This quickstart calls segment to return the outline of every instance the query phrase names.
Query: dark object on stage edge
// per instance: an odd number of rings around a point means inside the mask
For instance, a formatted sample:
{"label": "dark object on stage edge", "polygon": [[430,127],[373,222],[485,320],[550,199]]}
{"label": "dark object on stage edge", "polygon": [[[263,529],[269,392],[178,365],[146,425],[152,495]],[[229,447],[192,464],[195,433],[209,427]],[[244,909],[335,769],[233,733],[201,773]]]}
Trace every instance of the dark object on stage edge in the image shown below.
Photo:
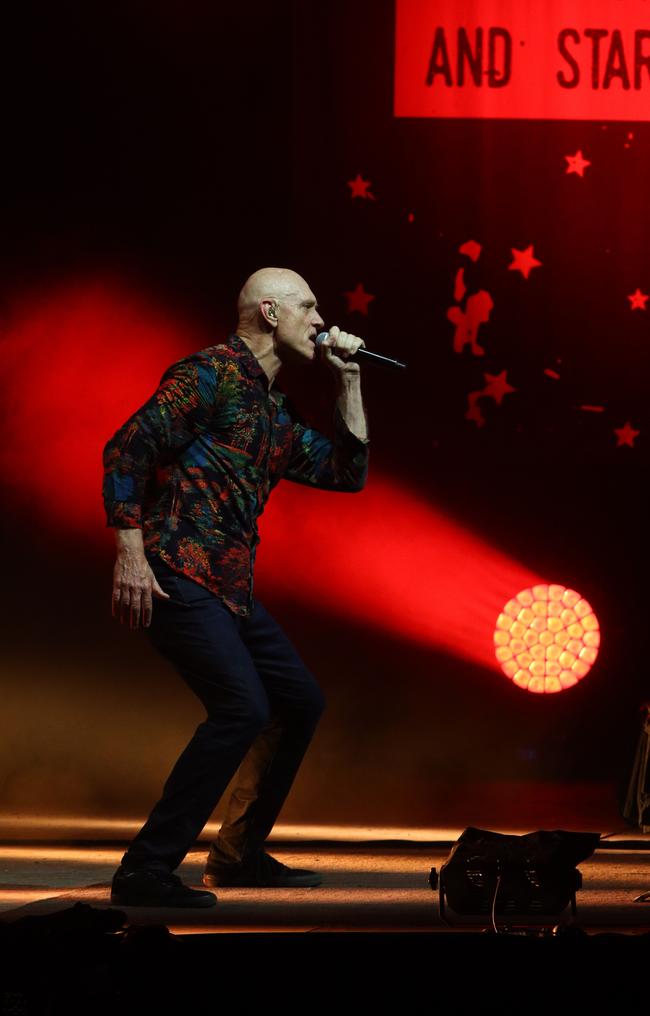
{"label": "dark object on stage edge", "polygon": [[[576,912],[575,892],[582,886],[582,879],[576,865],[590,856],[599,844],[600,834],[567,832],[561,830],[533,832],[522,836],[506,835],[469,827],[461,835],[440,871],[439,884],[440,913],[442,920],[449,924],[446,908],[450,908],[458,914],[491,918],[495,926],[495,915],[513,915],[548,916],[561,914],[570,903],[573,916]],[[437,874],[433,868],[430,878],[432,890],[438,886]]]}
{"label": "dark object on stage edge", "polygon": [[643,833],[650,832],[650,704],[646,704],[642,707],[643,715],[642,726],[623,812],[624,817],[630,822],[640,827]]}

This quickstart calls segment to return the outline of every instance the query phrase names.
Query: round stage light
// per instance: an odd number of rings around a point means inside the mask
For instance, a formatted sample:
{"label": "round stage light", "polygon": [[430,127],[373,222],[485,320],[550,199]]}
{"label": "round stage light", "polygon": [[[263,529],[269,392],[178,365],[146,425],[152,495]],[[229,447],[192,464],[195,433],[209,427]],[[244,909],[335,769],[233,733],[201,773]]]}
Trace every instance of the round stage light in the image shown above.
{"label": "round stage light", "polygon": [[540,584],[520,592],[506,604],[497,619],[494,638],[496,656],[503,671],[517,686],[534,693],[556,693],[575,685],[586,676],[596,659],[600,642],[599,622],[590,604],[576,591],[557,584]]}

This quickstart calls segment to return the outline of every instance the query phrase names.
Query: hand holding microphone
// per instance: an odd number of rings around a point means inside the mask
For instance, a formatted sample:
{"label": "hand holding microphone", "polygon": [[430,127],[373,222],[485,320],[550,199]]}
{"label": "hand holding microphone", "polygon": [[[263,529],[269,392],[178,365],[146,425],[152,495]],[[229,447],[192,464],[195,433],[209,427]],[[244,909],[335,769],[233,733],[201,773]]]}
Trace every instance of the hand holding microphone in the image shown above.
{"label": "hand holding microphone", "polygon": [[[372,352],[366,349],[363,340],[356,336],[341,331],[338,326],[334,326],[328,331],[319,333],[314,340],[317,348],[323,347],[326,351],[326,357],[334,368],[341,371],[358,373],[359,369],[358,364],[350,363],[351,358],[378,362],[391,367],[406,368],[406,364],[401,362]],[[344,357],[333,355],[339,352],[343,353]]]}
{"label": "hand holding microphone", "polygon": [[341,331],[338,326],[333,326],[329,331],[319,333],[314,340],[317,348],[321,350],[322,355],[333,370],[342,375],[358,374],[360,370],[359,365],[351,361],[351,357],[355,355],[364,344],[362,339],[349,333]]}

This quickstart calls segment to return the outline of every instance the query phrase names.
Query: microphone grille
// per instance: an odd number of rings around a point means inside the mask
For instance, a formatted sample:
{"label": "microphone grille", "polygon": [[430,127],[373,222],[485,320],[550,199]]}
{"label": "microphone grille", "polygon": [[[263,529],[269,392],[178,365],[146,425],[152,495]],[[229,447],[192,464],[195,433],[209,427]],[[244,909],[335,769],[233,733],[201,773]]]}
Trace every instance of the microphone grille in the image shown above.
{"label": "microphone grille", "polygon": [[317,335],[314,341],[317,346],[321,345],[329,336],[329,331],[323,331]]}

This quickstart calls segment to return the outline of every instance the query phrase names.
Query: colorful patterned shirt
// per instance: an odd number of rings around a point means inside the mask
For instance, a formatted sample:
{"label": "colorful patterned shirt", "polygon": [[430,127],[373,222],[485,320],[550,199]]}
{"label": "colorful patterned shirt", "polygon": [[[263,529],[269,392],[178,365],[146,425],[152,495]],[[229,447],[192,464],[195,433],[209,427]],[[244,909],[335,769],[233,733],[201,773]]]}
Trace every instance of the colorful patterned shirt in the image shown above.
{"label": "colorful patterned shirt", "polygon": [[299,421],[281,391],[268,387],[268,378],[254,355],[241,337],[231,334],[227,344],[215,345],[182,359],[166,370],[155,393],[116,433],[105,446],[103,495],[109,527],[142,529],[146,554],[160,557],[167,565],[213,591],[234,613],[246,615],[252,608],[254,558],[259,540],[257,522],[271,490],[282,477],[325,490],[354,492],[362,490],[367,476],[368,445],[351,433],[336,407],[334,442]]}

